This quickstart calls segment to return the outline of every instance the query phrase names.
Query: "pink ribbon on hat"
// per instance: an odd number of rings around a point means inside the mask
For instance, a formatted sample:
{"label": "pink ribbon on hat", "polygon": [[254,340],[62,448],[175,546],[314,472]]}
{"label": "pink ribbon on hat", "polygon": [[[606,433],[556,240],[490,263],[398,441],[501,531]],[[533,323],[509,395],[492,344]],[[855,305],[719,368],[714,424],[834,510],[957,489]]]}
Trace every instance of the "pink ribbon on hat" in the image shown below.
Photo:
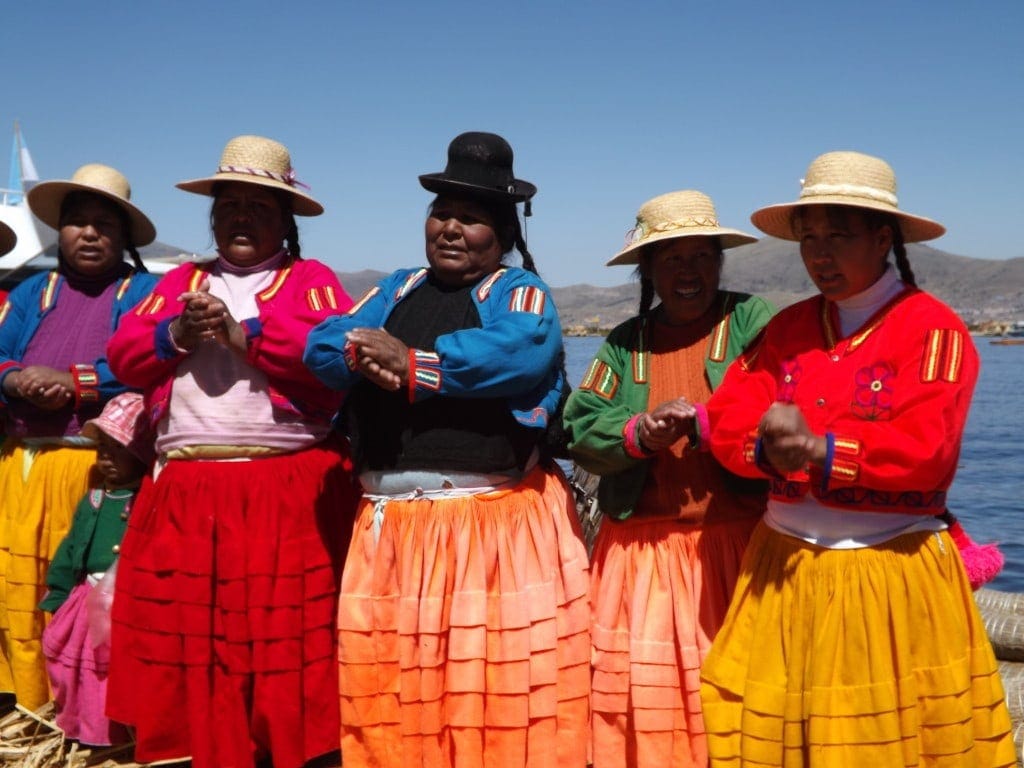
{"label": "pink ribbon on hat", "polygon": [[293,169],[289,168],[287,174],[280,174],[263,169],[258,169],[246,167],[229,165],[222,165],[218,167],[218,173],[235,173],[266,177],[286,184],[290,186],[298,186],[307,190],[311,190],[310,186],[298,180]]}

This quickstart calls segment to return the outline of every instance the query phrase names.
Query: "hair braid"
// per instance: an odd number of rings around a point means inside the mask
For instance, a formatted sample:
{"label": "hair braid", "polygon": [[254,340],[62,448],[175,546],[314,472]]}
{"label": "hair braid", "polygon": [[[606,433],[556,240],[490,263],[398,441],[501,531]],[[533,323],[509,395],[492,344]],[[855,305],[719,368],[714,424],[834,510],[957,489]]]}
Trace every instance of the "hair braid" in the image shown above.
{"label": "hair braid", "polygon": [[639,314],[644,315],[650,310],[654,300],[655,292],[653,281],[649,278],[641,276],[640,278],[641,290],[639,308]]}
{"label": "hair braid", "polygon": [[293,214],[288,213],[289,224],[285,239],[287,248],[290,254],[295,258],[301,258],[301,249],[299,241],[297,224]]}
{"label": "hair braid", "polygon": [[895,257],[895,262],[901,279],[905,284],[916,287],[916,279],[908,259],[902,232],[898,223],[894,222],[891,226],[892,230],[892,247]]}
{"label": "hair braid", "polygon": [[135,245],[129,242],[125,247],[130,256],[133,263],[137,271],[143,273],[147,273],[149,271],[142,260],[140,255]]}
{"label": "hair braid", "polygon": [[518,218],[516,216],[515,225],[515,231],[514,240],[516,249],[521,253],[523,268],[535,274],[538,274],[532,255],[528,250]]}

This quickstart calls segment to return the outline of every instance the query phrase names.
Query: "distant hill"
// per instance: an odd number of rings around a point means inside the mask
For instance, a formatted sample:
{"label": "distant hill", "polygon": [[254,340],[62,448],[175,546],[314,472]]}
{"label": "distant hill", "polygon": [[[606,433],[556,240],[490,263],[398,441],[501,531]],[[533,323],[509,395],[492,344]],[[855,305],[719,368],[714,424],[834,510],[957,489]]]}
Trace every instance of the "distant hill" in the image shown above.
{"label": "distant hill", "polygon": [[[923,245],[909,245],[908,257],[919,286],[932,293],[951,306],[969,323],[992,319],[1024,319],[1024,258],[1001,260],[978,259],[951,254]],[[781,307],[813,294],[815,290],[804,268],[795,243],[766,237],[759,242],[728,251],[723,272],[722,287],[759,294]],[[599,287],[583,284],[551,288],[564,328],[608,329],[636,313],[639,299],[639,287],[636,281],[613,287]],[[380,271],[366,270],[354,273],[339,273],[339,277],[349,293],[356,299],[384,275]]]}

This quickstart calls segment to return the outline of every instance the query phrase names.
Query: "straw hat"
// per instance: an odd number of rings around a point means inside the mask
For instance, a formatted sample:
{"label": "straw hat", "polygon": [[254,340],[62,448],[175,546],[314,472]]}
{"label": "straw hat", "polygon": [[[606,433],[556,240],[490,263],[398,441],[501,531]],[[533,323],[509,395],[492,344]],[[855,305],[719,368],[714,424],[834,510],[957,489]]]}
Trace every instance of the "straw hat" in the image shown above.
{"label": "straw hat", "polygon": [[99,195],[111,201],[124,210],[130,220],[130,237],[132,245],[143,246],[152,242],[156,236],[156,230],[149,218],[130,202],[131,190],[127,178],[114,168],[100,164],[86,164],[76,170],[70,181],[43,181],[29,190],[27,197],[29,207],[36,217],[52,228],[58,229],[62,203],[69,193],[80,191]]}
{"label": "straw hat", "polygon": [[635,227],[627,233],[627,245],[605,265],[638,264],[640,251],[646,245],[664,240],[696,236],[707,236],[718,237],[723,249],[756,242],[757,238],[738,230],[721,227],[712,201],[706,194],[695,190],[682,190],[661,195],[643,203],[637,214]]}
{"label": "straw hat", "polygon": [[794,210],[804,206],[830,204],[880,211],[892,215],[898,220],[904,241],[908,243],[934,239],[945,233],[945,227],[930,219],[898,210],[896,177],[892,168],[882,159],[852,151],[836,151],[821,155],[812,161],[801,184],[801,192],[798,202],[773,205],[755,211],[751,216],[752,223],[765,233],[781,239],[798,240],[792,229],[792,218]]}
{"label": "straw hat", "polygon": [[284,145],[271,139],[252,135],[243,135],[231,139],[224,148],[219,166],[213,176],[179,183],[175,186],[183,190],[208,196],[214,196],[213,190],[216,183],[234,181],[285,191],[293,197],[293,213],[303,216],[316,216],[323,213],[324,207],[310,196],[298,190],[298,186],[310,188],[297,179],[291,164],[289,151]]}
{"label": "straw hat", "polygon": [[441,194],[452,194],[520,202],[528,200],[537,193],[536,185],[513,177],[513,151],[507,141],[499,135],[483,132],[466,132],[454,138],[449,145],[447,164],[443,172],[419,176],[420,184],[429,191]]}
{"label": "straw hat", "polygon": [[0,256],[4,255],[14,249],[17,242],[17,237],[15,232],[5,223],[0,220]]}
{"label": "straw hat", "polygon": [[150,429],[142,395],[135,392],[124,392],[110,399],[99,416],[86,422],[82,427],[81,434],[85,437],[96,440],[99,432],[103,432],[130,451],[144,463],[148,464],[154,457],[154,437]]}

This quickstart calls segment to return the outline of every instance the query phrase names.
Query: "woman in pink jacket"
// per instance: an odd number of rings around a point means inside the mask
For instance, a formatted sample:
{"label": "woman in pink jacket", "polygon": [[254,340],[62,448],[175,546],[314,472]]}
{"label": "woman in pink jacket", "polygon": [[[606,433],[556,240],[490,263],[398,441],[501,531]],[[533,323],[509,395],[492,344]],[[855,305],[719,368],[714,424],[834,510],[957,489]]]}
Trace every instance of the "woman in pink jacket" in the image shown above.
{"label": "woman in pink jacket", "polygon": [[191,757],[195,767],[248,767],[268,758],[276,768],[329,764],[338,746],[338,698],[334,624],[339,576],[356,501],[347,452],[331,432],[331,420],[343,397],[320,383],[300,364],[308,330],[329,316],[346,311],[352,302],[329,267],[300,257],[294,215],[319,215],[323,206],[298,189],[285,146],[255,135],[231,139],[214,176],[178,184],[181,189],[213,197],[211,219],[218,255],[212,263],[184,265],[168,274],[126,320],[109,344],[110,363],[127,384],[143,388],[156,435],[157,469],[140,491],[122,546],[114,608],[108,714],[136,728],[136,759],[146,762]]}

